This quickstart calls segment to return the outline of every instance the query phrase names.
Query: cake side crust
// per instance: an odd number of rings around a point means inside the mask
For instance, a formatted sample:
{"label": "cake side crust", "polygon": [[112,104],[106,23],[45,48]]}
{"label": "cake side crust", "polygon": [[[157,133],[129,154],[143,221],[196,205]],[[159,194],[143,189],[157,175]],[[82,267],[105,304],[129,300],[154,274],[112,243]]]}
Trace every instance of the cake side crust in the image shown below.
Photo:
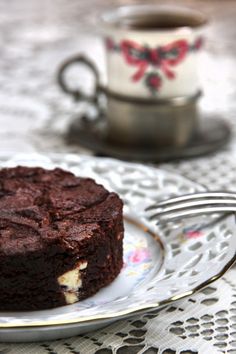
{"label": "cake side crust", "polygon": [[109,284],[119,273],[123,264],[123,231],[122,202],[117,194],[108,192],[104,187],[95,183],[92,179],[76,177],[69,172],[60,169],[46,170],[39,168],[16,167],[0,170],[0,310],[30,310],[51,308],[75,302],[83,299],[97,292],[100,288]]}

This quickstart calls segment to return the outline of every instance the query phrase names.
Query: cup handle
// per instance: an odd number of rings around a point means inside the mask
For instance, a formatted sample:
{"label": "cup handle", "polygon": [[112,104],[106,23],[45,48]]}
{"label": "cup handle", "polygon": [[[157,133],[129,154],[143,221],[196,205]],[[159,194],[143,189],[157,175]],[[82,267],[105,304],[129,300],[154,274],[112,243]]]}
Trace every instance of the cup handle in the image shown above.
{"label": "cup handle", "polygon": [[[64,62],[62,64],[59,68],[57,75],[57,80],[59,85],[65,93],[69,94],[73,96],[75,100],[82,101],[86,101],[96,105],[98,104],[99,82],[99,74],[97,69],[93,63],[86,57],[82,55],[78,55],[68,59]],[[92,72],[94,76],[95,80],[95,86],[94,92],[90,95],[86,94],[80,90],[78,89],[73,89],[69,87],[66,81],[65,76],[66,70],[72,65],[77,64],[81,64],[81,63],[88,67]]]}

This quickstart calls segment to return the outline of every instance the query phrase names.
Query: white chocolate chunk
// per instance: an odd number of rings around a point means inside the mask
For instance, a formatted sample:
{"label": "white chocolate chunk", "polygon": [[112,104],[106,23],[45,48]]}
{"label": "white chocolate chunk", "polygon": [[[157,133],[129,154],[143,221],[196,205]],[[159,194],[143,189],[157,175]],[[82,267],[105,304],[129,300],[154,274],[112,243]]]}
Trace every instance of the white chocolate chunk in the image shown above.
{"label": "white chocolate chunk", "polygon": [[81,269],[77,268],[75,269],[74,269],[65,273],[59,277],[58,276],[58,281],[61,286],[66,286],[71,289],[76,289],[80,287],[81,287],[81,285],[80,270]]}
{"label": "white chocolate chunk", "polygon": [[57,278],[59,284],[62,288],[65,298],[67,304],[71,304],[77,302],[79,299],[79,288],[83,287],[82,286],[82,283],[80,271],[86,268],[87,266],[87,261],[78,263],[77,267],[63,274]]}
{"label": "white chocolate chunk", "polygon": [[65,298],[67,304],[72,304],[78,301],[78,295],[76,293],[70,292],[66,292],[65,290],[64,294]]}

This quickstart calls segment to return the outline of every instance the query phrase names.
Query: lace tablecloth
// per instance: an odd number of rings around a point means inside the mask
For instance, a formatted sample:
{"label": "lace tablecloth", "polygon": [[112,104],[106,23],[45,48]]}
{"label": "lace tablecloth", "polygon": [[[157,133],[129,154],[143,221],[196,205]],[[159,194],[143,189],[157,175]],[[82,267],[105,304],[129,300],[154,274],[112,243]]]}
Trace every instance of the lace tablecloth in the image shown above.
{"label": "lace tablecloth", "polygon": [[[69,147],[65,145],[61,134],[78,111],[78,106],[61,93],[55,82],[55,72],[60,62],[68,56],[77,52],[80,47],[102,66],[103,58],[98,39],[81,31],[93,27],[89,22],[90,10],[101,11],[106,5],[106,1],[93,0],[88,2],[72,0],[58,0],[51,2],[31,0],[0,2],[1,49],[0,64],[0,152],[61,152],[92,153],[78,147]],[[0,353],[19,354],[43,353],[58,354],[107,354],[111,353],[124,354],[144,353],[149,354],[193,354],[236,353],[236,271],[233,267],[224,277],[193,296],[166,308],[126,320],[119,321],[103,329],[88,334],[47,343],[17,344],[0,343]],[[206,54],[202,64],[202,76],[205,95],[202,104],[207,111],[220,113],[230,125],[234,135],[231,144],[222,151],[209,156],[176,163],[162,164],[160,167],[179,173],[207,186],[212,189],[236,189],[235,117],[236,109],[235,91],[236,85],[236,71],[234,65],[235,44],[234,39],[234,17],[236,9],[232,1],[203,1],[192,1],[191,5],[202,6],[205,11],[215,17],[216,21],[208,30],[209,40]],[[109,4],[119,4],[116,0]]]}

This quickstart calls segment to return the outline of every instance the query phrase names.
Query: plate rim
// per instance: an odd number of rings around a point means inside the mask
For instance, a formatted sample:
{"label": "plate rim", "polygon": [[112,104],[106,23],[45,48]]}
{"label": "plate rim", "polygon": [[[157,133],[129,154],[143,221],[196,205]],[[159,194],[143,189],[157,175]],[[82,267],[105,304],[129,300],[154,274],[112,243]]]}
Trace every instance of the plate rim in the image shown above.
{"label": "plate rim", "polygon": [[7,323],[3,324],[0,324],[0,329],[12,328],[17,329],[30,328],[34,328],[49,327],[53,326],[57,328],[67,325],[74,324],[80,324],[85,323],[89,324],[94,323],[101,320],[118,319],[122,319],[128,315],[133,316],[144,313],[146,311],[150,311],[153,309],[158,309],[190,296],[194,294],[209,285],[223,276],[231,267],[235,263],[236,259],[236,251],[233,257],[224,267],[222,271],[200,284],[191,290],[182,294],[175,296],[169,298],[165,300],[147,305],[140,306],[135,309],[125,310],[127,311],[121,311],[107,315],[92,316],[84,317],[81,319],[75,319],[59,321],[48,321],[47,323],[35,322],[21,324],[15,325]]}
{"label": "plate rim", "polygon": [[[83,317],[82,319],[78,318],[67,320],[53,320],[45,322],[41,321],[20,324],[8,323],[0,323],[0,329],[22,329],[27,328],[29,329],[47,327],[53,327],[58,328],[64,326],[85,324],[94,324],[99,321],[104,322],[114,319],[116,320],[137,315],[153,309],[158,309],[190,296],[222,277],[225,273],[236,261],[236,249],[233,257],[229,260],[219,272],[213,276],[199,284],[191,290],[182,293],[178,295],[171,296],[164,300],[143,305],[140,305],[134,308],[121,311],[114,312],[110,314],[102,314]],[[43,154],[28,153],[23,156],[36,156],[49,158],[59,158],[65,160],[65,156],[72,156],[78,159],[87,159],[116,162],[117,163],[118,161],[123,164],[135,166],[136,165],[149,169],[157,169],[152,166],[147,166],[141,163],[122,161],[112,158],[90,156],[84,155],[52,153],[47,155]],[[158,167],[158,170],[190,182],[196,186],[207,190],[205,186],[177,173],[170,171],[167,169]],[[3,163],[2,158],[7,160],[14,157],[14,154],[0,154],[0,163]],[[134,220],[140,225],[153,234],[153,231],[141,222]]]}

